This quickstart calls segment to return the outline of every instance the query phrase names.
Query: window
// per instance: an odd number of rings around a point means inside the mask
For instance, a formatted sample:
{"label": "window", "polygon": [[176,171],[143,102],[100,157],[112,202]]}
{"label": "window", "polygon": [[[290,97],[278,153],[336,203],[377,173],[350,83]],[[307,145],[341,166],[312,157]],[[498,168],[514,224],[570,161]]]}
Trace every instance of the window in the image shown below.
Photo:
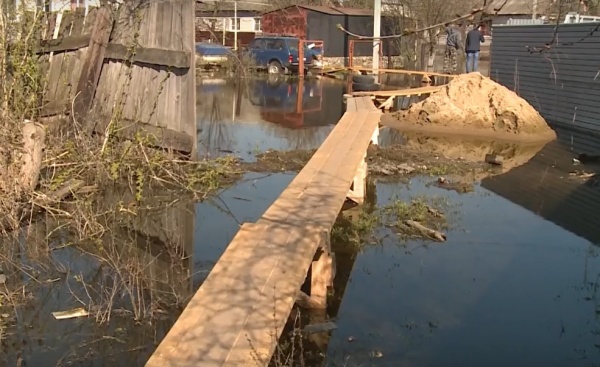
{"label": "window", "polygon": [[241,24],[239,16],[238,18],[230,18],[230,30],[233,31],[239,31],[241,27]]}
{"label": "window", "polygon": [[254,49],[260,49],[264,50],[266,47],[266,41],[263,39],[256,39],[250,43],[249,48]]}
{"label": "window", "polygon": [[285,42],[281,39],[272,39],[267,41],[267,49],[274,50],[281,50],[285,49]]}
{"label": "window", "polygon": [[254,21],[254,31],[257,32],[261,32],[262,30],[262,22],[261,18],[255,18]]}

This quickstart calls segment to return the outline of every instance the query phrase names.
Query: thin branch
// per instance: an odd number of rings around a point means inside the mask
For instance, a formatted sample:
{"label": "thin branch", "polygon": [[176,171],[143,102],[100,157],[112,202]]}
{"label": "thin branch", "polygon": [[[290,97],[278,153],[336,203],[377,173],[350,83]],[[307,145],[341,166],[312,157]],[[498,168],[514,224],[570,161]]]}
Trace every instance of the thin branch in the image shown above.
{"label": "thin branch", "polygon": [[[373,40],[391,39],[398,38],[419,33],[440,27],[444,26],[448,23],[452,23],[467,19],[473,17],[478,14],[482,13],[486,10],[486,6],[474,9],[469,13],[456,17],[456,18],[415,30],[408,30],[403,32],[399,34],[395,34],[377,37],[370,36],[366,35],[362,35],[348,31],[341,25],[337,23],[337,28],[348,35],[358,38],[358,39]],[[499,8],[495,8],[493,15],[496,15],[504,6],[509,0],[505,0]]]}

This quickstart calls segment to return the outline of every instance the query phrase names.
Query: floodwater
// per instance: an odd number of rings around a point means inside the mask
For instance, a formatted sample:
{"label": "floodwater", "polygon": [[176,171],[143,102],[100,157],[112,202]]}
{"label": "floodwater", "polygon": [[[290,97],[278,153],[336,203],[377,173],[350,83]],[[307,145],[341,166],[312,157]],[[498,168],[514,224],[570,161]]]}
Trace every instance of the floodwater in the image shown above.
{"label": "floodwater", "polygon": [[[588,136],[559,130],[559,140],[537,150],[522,150],[527,157],[503,173],[481,179],[472,192],[460,194],[430,185],[437,177],[418,177],[408,182],[371,181],[368,200],[379,205],[420,195],[443,197],[452,207],[446,243],[400,240],[387,228],[377,228],[377,239],[357,248],[336,244],[337,273],[333,296],[325,314],[312,315],[312,320],[333,320],[338,329],[312,338],[306,347],[323,355],[318,365],[337,366],[600,366],[600,189],[593,179],[585,180],[569,176],[569,171],[598,168],[572,164],[578,153],[598,154],[600,142]],[[180,299],[179,306],[164,306],[157,319],[135,321],[127,301],[117,306],[125,311],[115,314],[108,324],[99,325],[91,318],[56,320],[50,313],[82,306],[80,301],[106,280],[102,264],[92,250],[84,254],[66,245],[66,237],[56,236],[49,245],[51,257],[30,269],[52,269],[28,281],[29,290],[37,301],[29,308],[5,307],[5,298],[0,298],[4,318],[12,327],[2,329],[0,366],[142,366],[180,313],[182,304],[200,285],[243,222],[255,222],[294,178],[294,173],[246,173],[240,182],[198,205],[182,199],[182,208],[170,209],[185,213],[185,224],[172,230],[180,235],[190,259],[182,266],[192,274],[188,277],[176,272],[162,273],[172,265],[160,258],[148,268],[154,280],[166,278]],[[198,86],[198,135],[201,156],[235,155],[247,160],[266,149],[306,149],[318,147],[342,114],[344,84],[328,79],[302,82],[251,80],[242,83],[226,80],[205,82]],[[381,145],[415,143],[413,138],[382,130]],[[30,265],[48,249],[31,249],[22,240],[18,245],[23,260]],[[28,274],[4,272],[28,280]],[[82,280],[94,289],[80,288]],[[432,145],[444,151],[443,142]]]}
{"label": "floodwater", "polygon": [[250,162],[255,154],[270,149],[310,149],[317,148],[329,133],[342,114],[344,109],[342,96],[345,84],[333,80],[325,79],[290,80],[282,77],[273,76],[268,79],[233,80],[221,79],[201,80],[197,88],[197,110],[199,146],[199,155],[204,156],[212,156],[226,154],[234,154]]}

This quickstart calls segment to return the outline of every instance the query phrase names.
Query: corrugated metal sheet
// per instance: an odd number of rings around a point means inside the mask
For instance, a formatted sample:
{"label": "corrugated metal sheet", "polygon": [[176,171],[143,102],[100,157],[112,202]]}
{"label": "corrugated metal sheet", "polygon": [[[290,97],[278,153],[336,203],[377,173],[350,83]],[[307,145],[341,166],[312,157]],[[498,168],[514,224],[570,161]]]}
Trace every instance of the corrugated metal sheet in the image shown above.
{"label": "corrugated metal sheet", "polygon": [[560,24],[557,33],[557,42],[549,48],[544,45],[552,42],[555,31],[555,25],[510,26],[494,26],[493,31],[493,41],[491,47],[491,64],[490,77],[514,91],[524,98],[542,114],[549,122],[600,133],[600,23],[588,23],[584,24]]}

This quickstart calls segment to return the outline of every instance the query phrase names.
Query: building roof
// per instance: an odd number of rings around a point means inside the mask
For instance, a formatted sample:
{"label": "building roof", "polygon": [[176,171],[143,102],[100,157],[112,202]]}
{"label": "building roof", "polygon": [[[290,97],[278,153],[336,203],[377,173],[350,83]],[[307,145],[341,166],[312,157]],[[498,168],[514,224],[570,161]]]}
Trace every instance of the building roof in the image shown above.
{"label": "building roof", "polygon": [[[195,7],[196,13],[217,12],[227,12],[235,10],[235,2],[224,2],[218,1],[204,0],[202,1],[196,1]],[[248,3],[241,1],[237,1],[237,11],[244,12],[251,12],[262,13],[269,9],[273,6],[268,3],[264,3],[252,2]]]}
{"label": "building roof", "polygon": [[297,7],[305,9],[330,15],[338,15],[361,16],[373,16],[373,10],[367,9],[348,8],[340,7],[321,6],[305,5],[292,5],[281,8],[270,10],[265,13],[269,13],[283,10],[288,9],[292,7]]}
{"label": "building roof", "polygon": [[[498,8],[503,7],[498,11],[497,15],[529,15],[533,14],[533,0],[493,0],[490,5],[486,8],[485,14],[495,14]],[[537,11],[538,13],[542,13],[546,11],[548,7],[551,3],[551,0],[538,0]],[[506,4],[503,3],[506,1]]]}

